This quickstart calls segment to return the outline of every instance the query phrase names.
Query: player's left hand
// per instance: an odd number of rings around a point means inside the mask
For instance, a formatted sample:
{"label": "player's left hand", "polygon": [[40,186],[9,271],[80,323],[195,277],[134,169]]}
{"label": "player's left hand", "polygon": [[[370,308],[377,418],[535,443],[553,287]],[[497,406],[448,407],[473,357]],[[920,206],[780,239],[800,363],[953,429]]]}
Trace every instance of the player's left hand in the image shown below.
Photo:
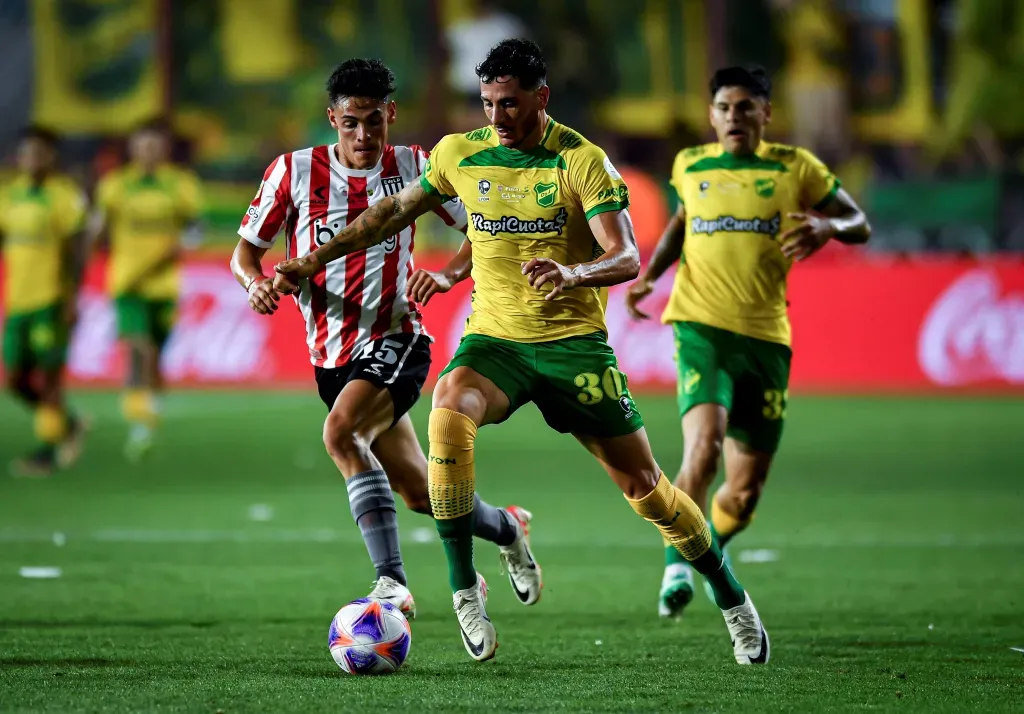
{"label": "player's left hand", "polygon": [[571,269],[547,258],[534,258],[522,265],[522,273],[528,277],[529,286],[539,289],[545,284],[550,282],[555,287],[545,296],[545,300],[552,300],[565,290],[573,289],[578,284],[579,278]]}
{"label": "player's left hand", "polygon": [[779,238],[782,252],[789,259],[799,261],[811,256],[823,247],[835,233],[830,220],[826,218],[804,213],[789,213],[788,218],[798,221],[798,225],[784,232]]}
{"label": "player's left hand", "polygon": [[275,265],[274,290],[287,295],[297,294],[299,290],[298,284],[300,280],[310,277],[320,270],[321,266],[314,253],[302,257],[284,261]]}

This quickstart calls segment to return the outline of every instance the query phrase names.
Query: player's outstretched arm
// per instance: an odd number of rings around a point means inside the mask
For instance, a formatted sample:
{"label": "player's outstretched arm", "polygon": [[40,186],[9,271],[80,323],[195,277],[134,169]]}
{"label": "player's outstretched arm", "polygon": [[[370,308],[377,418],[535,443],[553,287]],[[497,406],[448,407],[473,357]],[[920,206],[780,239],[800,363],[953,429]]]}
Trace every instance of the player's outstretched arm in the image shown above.
{"label": "player's outstretched arm", "polygon": [[411,300],[426,305],[434,294],[448,292],[453,286],[469,277],[472,269],[472,247],[469,240],[465,239],[457,253],[443,270],[438,272],[418,269],[410,279],[407,288],[407,297]]}
{"label": "player's outstretched arm", "polygon": [[604,287],[619,284],[635,279],[639,273],[640,261],[632,224],[627,209],[598,213],[589,220],[590,228],[604,253],[596,260],[571,266],[563,266],[549,258],[534,258],[522,266],[522,273],[528,276],[529,285],[537,288],[549,282],[555,287],[544,297],[549,301],[565,290],[581,287]]}
{"label": "player's outstretched arm", "polygon": [[251,308],[259,314],[273,314],[278,307],[279,293],[273,288],[273,280],[265,275],[262,268],[261,261],[268,249],[257,246],[242,237],[235,248],[230,263],[232,273],[241,286],[245,288],[248,294],[248,301]]}
{"label": "player's outstretched arm", "polygon": [[635,319],[649,319],[649,315],[639,309],[638,303],[652,292],[656,282],[681,256],[685,237],[686,221],[685,207],[681,203],[676,212],[670,219],[665,228],[643,275],[627,290],[626,301],[627,312]]}
{"label": "player's outstretched arm", "polygon": [[441,205],[444,201],[440,195],[426,193],[418,180],[397,194],[386,198],[363,212],[358,219],[318,249],[305,256],[280,263],[276,267],[275,288],[288,295],[297,291],[297,281],[311,276],[329,263],[347,254],[377,245],[407,227],[419,216]]}
{"label": "player's outstretched arm", "polygon": [[846,244],[864,244],[870,239],[871,227],[864,212],[845,189],[840,188],[832,200],[819,210],[823,216],[800,212],[788,214],[791,219],[798,221],[797,225],[780,236],[781,249],[784,255],[794,260],[802,260],[817,252],[832,238]]}

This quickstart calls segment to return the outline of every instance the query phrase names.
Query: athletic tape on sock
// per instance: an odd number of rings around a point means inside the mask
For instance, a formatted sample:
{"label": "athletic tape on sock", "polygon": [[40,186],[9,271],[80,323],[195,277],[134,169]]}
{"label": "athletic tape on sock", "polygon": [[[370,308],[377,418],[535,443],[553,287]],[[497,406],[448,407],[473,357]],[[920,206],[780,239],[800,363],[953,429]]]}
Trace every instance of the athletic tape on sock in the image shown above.
{"label": "athletic tape on sock", "polygon": [[655,525],[662,534],[664,539],[677,549],[687,560],[693,561],[708,551],[712,542],[710,530],[706,520],[697,505],[683,492],[672,485],[662,473],[655,488],[652,492],[640,499],[626,499],[639,515]]}
{"label": "athletic tape on sock", "polygon": [[429,419],[428,491],[435,520],[450,520],[473,512],[475,485],[475,473],[473,449],[477,430],[475,423],[467,417],[455,411],[446,409],[433,409]]}

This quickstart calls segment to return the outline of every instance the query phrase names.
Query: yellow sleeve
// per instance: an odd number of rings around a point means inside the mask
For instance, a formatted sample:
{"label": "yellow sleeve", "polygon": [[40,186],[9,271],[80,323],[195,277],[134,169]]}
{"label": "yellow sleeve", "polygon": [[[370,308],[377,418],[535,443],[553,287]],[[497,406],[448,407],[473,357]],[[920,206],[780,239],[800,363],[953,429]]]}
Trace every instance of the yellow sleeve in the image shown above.
{"label": "yellow sleeve", "polygon": [[797,153],[799,164],[797,175],[800,182],[800,188],[801,204],[806,208],[821,209],[833,199],[841,185],[839,179],[816,156],[806,149],[798,148]]}
{"label": "yellow sleeve", "polygon": [[116,175],[109,174],[98,183],[96,190],[95,202],[98,210],[105,216],[110,219],[115,211],[116,206],[120,200],[120,182]]}
{"label": "yellow sleeve", "polygon": [[684,151],[679,151],[674,160],[671,175],[670,183],[677,195],[680,204],[685,205],[684,196],[684,178],[686,167],[686,162],[684,156]]}
{"label": "yellow sleeve", "polygon": [[9,212],[8,207],[8,194],[9,188],[6,184],[0,187],[0,238],[7,232],[6,222],[5,219]]}
{"label": "yellow sleeve", "polygon": [[200,216],[202,209],[201,187],[198,177],[190,171],[181,171],[178,182],[178,215],[183,224],[194,221]]}
{"label": "yellow sleeve", "polygon": [[69,181],[66,185],[62,186],[60,192],[58,200],[57,223],[58,231],[63,239],[72,236],[84,228],[87,210],[87,205],[85,197],[81,190],[73,183]]}
{"label": "yellow sleeve", "polygon": [[449,135],[441,139],[430,153],[425,165],[424,171],[420,178],[420,185],[429,195],[440,195],[445,202],[456,197],[457,193],[450,180],[456,169],[451,164],[454,160],[452,142],[457,135]]}
{"label": "yellow sleeve", "polygon": [[594,216],[604,212],[622,210],[628,208],[629,202],[628,188],[619,173],[603,150],[592,144],[586,144],[582,147],[571,152],[568,163],[568,180],[571,191],[575,194],[585,213],[588,221]]}

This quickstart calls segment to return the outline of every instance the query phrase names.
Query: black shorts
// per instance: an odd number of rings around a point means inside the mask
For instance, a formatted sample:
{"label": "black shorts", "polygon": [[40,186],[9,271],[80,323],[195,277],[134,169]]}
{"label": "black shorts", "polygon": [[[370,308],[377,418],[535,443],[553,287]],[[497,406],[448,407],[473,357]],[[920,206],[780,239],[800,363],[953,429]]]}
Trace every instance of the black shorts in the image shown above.
{"label": "black shorts", "polygon": [[418,399],[431,366],[430,339],[423,335],[400,333],[381,338],[369,344],[348,364],[339,368],[315,367],[315,377],[320,397],[330,411],[346,384],[353,380],[360,379],[368,381],[380,388],[388,390],[394,405],[394,424],[411,409]]}

